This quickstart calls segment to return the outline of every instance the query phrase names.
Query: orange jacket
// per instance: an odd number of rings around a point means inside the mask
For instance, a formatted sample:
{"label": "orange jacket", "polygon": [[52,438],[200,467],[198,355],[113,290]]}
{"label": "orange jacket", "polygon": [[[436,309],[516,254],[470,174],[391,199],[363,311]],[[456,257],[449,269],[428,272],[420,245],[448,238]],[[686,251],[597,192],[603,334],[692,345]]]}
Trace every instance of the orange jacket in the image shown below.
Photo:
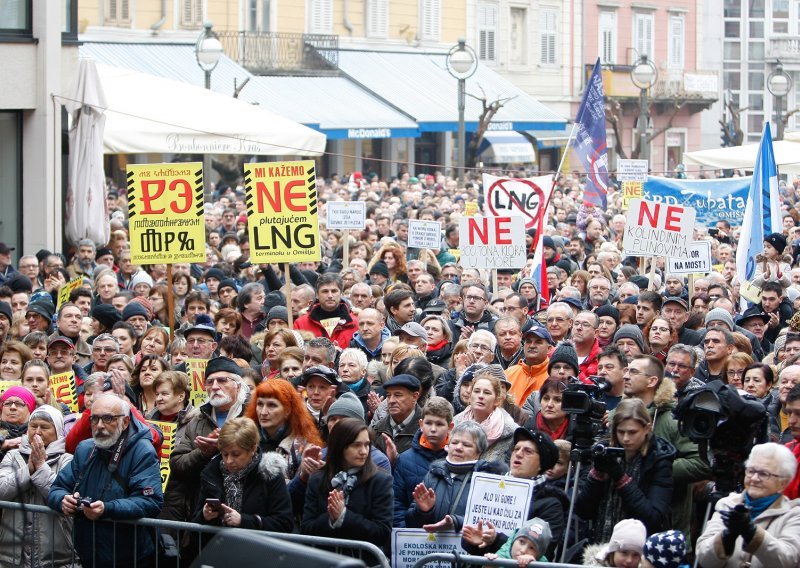
{"label": "orange jacket", "polygon": [[543,362],[537,365],[530,366],[522,359],[518,364],[508,368],[505,372],[507,378],[512,385],[510,391],[517,405],[521,407],[532,393],[539,390],[544,382],[549,376],[548,370],[549,358],[546,358]]}

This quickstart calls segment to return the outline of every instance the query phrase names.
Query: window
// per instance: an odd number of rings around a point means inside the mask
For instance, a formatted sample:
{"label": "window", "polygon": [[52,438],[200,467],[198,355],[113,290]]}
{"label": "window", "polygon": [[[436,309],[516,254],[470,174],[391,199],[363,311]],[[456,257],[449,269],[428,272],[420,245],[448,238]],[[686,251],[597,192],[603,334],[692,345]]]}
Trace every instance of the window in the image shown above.
{"label": "window", "polygon": [[478,25],[479,45],[478,54],[481,61],[493,63],[496,62],[496,38],[497,16],[497,6],[492,4],[480,3],[478,6]]}
{"label": "window", "polygon": [[684,19],[682,15],[671,15],[669,19],[669,39],[668,48],[669,52],[668,57],[669,67],[676,69],[682,69],[684,66]]}
{"label": "window", "polygon": [[31,35],[32,31],[31,14],[31,0],[7,0],[4,2],[0,3],[0,34],[5,35]]}
{"label": "window", "polygon": [[654,59],[654,35],[653,31],[654,25],[654,18],[652,13],[638,13],[634,15],[634,31],[633,29],[634,47],[638,58],[646,54],[650,59]]}
{"label": "window", "polygon": [[130,9],[129,0],[106,0],[105,24],[110,25],[118,25],[130,23]]}
{"label": "window", "polygon": [[555,65],[557,62],[557,55],[556,51],[557,47],[556,41],[557,33],[557,13],[556,9],[548,8],[542,8],[540,12],[540,64],[545,65]]}
{"label": "window", "polygon": [[13,112],[0,112],[0,135],[3,141],[3,150],[0,154],[0,186],[3,192],[3,208],[0,208],[0,241],[8,243],[16,243],[16,254],[21,256],[21,251],[26,249],[21,245],[22,227],[22,170],[22,118],[21,113]]}
{"label": "window", "polygon": [[369,38],[388,38],[389,0],[366,0],[366,36]]}
{"label": "window", "polygon": [[509,39],[510,61],[510,65],[527,65],[528,61],[527,57],[528,53],[528,40],[527,9],[522,7],[512,7],[510,10],[510,35]]}
{"label": "window", "polygon": [[333,32],[333,11],[332,0],[308,0],[308,33],[329,34]]}
{"label": "window", "polygon": [[182,0],[181,26],[185,28],[198,28],[202,26],[203,20],[203,0]]}
{"label": "window", "polygon": [[421,35],[421,39],[427,41],[439,41],[441,34],[441,0],[420,0],[420,4],[421,8],[420,12],[421,20],[420,25]]}
{"label": "window", "polygon": [[598,50],[602,64],[616,64],[617,42],[617,21],[616,12],[608,11],[601,11],[599,17],[599,43]]}
{"label": "window", "polygon": [[77,11],[77,0],[62,0],[62,43],[72,43],[77,42],[78,38]]}

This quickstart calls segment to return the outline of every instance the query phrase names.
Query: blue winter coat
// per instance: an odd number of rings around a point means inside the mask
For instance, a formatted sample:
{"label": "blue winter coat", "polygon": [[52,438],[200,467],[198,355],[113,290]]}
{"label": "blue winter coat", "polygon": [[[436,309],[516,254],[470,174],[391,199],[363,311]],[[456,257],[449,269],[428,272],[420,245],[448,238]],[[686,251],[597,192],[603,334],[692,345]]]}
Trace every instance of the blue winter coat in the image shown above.
{"label": "blue winter coat", "polygon": [[[125,446],[114,478],[108,468],[111,451],[96,448],[92,439],[82,441],[77,448],[72,461],[61,471],[52,485],[48,498],[48,507],[61,513],[61,504],[65,495],[77,492],[82,496],[105,502],[105,509],[102,519],[130,520],[148,517],[157,517],[163,505],[163,497],[158,458],[151,442],[151,432],[147,426],[136,421],[131,421],[127,431],[129,438]],[[101,566],[114,566],[118,568],[133,567],[137,557],[140,561],[156,553],[153,530],[136,530],[133,525],[90,521],[79,512],[74,517],[74,545],[84,567]],[[123,480],[129,486],[125,489],[116,478]]]}
{"label": "blue winter coat", "polygon": [[412,440],[411,447],[406,451],[400,454],[396,460],[393,472],[394,504],[393,526],[399,528],[405,528],[405,516],[406,512],[413,502],[412,494],[415,486],[422,481],[430,468],[432,461],[446,458],[446,449],[432,450],[421,446],[419,442],[422,432],[418,431]]}

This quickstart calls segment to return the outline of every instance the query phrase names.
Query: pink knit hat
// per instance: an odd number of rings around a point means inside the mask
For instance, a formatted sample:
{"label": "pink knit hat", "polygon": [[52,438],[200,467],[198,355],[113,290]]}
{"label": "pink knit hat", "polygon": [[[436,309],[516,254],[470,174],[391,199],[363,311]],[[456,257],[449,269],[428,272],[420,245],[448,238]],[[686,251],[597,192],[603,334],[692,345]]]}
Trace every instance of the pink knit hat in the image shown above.
{"label": "pink knit hat", "polygon": [[19,398],[25,403],[31,413],[35,409],[36,405],[35,395],[25,387],[19,386],[13,386],[5,391],[0,399],[3,403],[11,397],[15,397]]}

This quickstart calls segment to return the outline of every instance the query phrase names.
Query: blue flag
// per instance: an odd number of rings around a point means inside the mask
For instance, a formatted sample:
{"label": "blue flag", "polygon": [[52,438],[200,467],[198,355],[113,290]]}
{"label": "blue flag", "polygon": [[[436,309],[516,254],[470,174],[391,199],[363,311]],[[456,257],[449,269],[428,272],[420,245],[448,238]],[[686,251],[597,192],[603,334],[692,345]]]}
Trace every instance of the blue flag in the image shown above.
{"label": "blue flag", "polygon": [[591,76],[586,86],[582,101],[577,114],[576,121],[577,132],[572,144],[573,149],[580,160],[587,175],[587,180],[584,192],[584,204],[593,205],[606,209],[607,204],[608,164],[604,100],[600,60],[598,57]]}
{"label": "blue flag", "polygon": [[756,255],[764,251],[764,238],[774,232],[782,232],[781,203],[778,188],[777,169],[774,156],[770,126],[766,123],[757,155],[752,179],[745,209],[745,214],[736,255],[737,275],[740,282],[752,280],[756,272]]}

